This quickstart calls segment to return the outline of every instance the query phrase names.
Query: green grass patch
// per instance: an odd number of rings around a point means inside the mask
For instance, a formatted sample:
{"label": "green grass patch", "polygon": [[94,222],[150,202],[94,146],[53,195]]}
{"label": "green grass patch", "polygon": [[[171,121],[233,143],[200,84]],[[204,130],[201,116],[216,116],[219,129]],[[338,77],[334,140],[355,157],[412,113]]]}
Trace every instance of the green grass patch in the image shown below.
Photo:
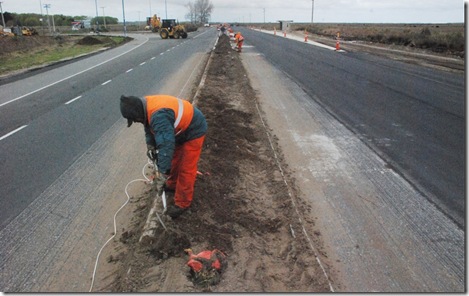
{"label": "green grass patch", "polygon": [[128,41],[128,38],[120,37],[98,36],[88,37],[83,43],[84,37],[68,36],[60,36],[44,44],[27,45],[25,42],[31,43],[33,40],[24,39],[30,37],[23,37],[23,40],[11,40],[17,48],[1,56],[0,70],[0,74],[5,74],[10,72],[47,64],[57,62],[69,58],[73,58],[94,52],[104,48],[117,46]]}

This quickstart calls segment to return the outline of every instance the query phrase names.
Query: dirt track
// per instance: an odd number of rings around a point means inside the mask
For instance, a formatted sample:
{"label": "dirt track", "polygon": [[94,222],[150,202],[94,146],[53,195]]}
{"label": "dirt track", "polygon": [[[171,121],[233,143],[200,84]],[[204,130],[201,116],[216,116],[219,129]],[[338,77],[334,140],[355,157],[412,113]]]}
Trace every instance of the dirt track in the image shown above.
{"label": "dirt track", "polygon": [[[297,213],[309,212],[309,207],[295,197],[294,181],[288,175],[282,176],[267,134],[268,130],[263,124],[256,107],[256,95],[251,87],[237,52],[233,51],[226,36],[222,36],[213,55],[206,82],[200,93],[197,104],[207,118],[209,129],[199,165],[199,171],[204,174],[198,177],[193,204],[190,210],[176,220],[164,219],[168,231],[160,229],[158,238],[151,244],[138,243],[144,223],[155,193],[152,189],[131,198],[130,206],[134,214],[130,225],[126,225],[116,236],[105,255],[106,260],[101,259],[99,269],[102,273],[96,281],[93,291],[114,292],[194,292],[198,291],[231,292],[330,292],[329,282],[315,257],[315,252],[321,252],[320,232],[314,230],[314,221],[299,220]],[[183,250],[190,246],[196,253],[208,249],[220,249],[228,255],[228,267],[217,286],[195,286],[188,277],[189,269],[186,265],[188,257]],[[303,225],[315,236],[311,245],[302,232]],[[280,158],[281,168],[288,170]],[[281,154],[278,149],[274,143],[276,153]]]}

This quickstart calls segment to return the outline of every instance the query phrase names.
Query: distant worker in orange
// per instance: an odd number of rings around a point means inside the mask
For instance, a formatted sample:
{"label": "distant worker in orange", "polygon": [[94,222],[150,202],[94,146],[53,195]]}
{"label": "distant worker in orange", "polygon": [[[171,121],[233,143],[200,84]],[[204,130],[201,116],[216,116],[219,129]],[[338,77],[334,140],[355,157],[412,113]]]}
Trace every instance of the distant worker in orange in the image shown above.
{"label": "distant worker in orange", "polygon": [[237,32],[235,36],[235,41],[237,46],[237,50],[240,52],[241,52],[243,43],[244,42],[244,38],[241,34],[240,32]]}

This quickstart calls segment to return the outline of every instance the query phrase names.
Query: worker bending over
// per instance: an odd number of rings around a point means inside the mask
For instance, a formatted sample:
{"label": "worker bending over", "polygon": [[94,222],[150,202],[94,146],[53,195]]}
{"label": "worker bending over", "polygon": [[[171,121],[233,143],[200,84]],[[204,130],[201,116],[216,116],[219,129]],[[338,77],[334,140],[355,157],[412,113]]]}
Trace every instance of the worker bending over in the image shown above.
{"label": "worker bending over", "polygon": [[144,126],[148,157],[153,160],[157,159],[157,169],[159,173],[155,180],[158,194],[162,194],[164,189],[175,190],[174,204],[168,205],[166,213],[173,218],[177,218],[191,205],[197,172],[197,165],[201,152],[207,128],[207,124],[204,116],[199,109],[194,106],[188,101],[167,95],[150,95],[142,98],[131,96],[120,96],[120,109],[123,117],[128,120],[128,128],[134,122],[141,122]]}
{"label": "worker bending over", "polygon": [[244,42],[244,38],[241,34],[240,32],[237,32],[235,36],[235,41],[237,46],[237,50],[240,52],[241,52],[243,43]]}

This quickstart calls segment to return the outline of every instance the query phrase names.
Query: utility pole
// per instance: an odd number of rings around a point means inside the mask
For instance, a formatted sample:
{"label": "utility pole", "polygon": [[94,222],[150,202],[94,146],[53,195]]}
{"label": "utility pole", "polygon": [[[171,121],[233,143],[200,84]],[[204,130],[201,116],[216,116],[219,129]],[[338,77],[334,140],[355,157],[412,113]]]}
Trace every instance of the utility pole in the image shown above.
{"label": "utility pole", "polygon": [[105,7],[101,7],[103,11],[103,18],[104,26],[106,29],[106,20],[104,10]]}
{"label": "utility pole", "polygon": [[136,11],[138,12],[138,30],[140,30],[140,24],[141,26],[140,21],[140,11]]}
{"label": "utility pole", "polygon": [[264,24],[265,22],[265,8],[263,8],[264,20]]}
{"label": "utility pole", "polygon": [[0,8],[1,16],[2,20],[3,28],[5,28],[5,22],[3,13],[2,4],[4,2],[0,2]]}
{"label": "utility pole", "polygon": [[168,18],[167,13],[167,1],[165,0],[165,14],[166,20]]}
{"label": "utility pole", "polygon": [[52,14],[52,21],[53,29],[54,35],[56,31],[55,26],[54,14]]}
{"label": "utility pole", "polygon": [[126,32],[127,32],[126,29],[125,12],[125,7],[124,0],[122,0],[123,17],[124,33],[124,37],[127,37]]}
{"label": "utility pole", "polygon": [[44,4],[44,8],[46,8],[47,23],[48,25],[49,34],[51,33],[50,22],[48,11],[49,7],[50,9],[50,4]]}
{"label": "utility pole", "polygon": [[44,27],[43,16],[43,12],[42,7],[43,9],[42,2],[43,1],[39,0],[40,4],[41,17],[40,21],[41,23],[42,33],[44,36]]}
{"label": "utility pole", "polygon": [[95,0],[96,16],[96,28],[95,32],[98,32],[99,30],[98,14],[98,9],[97,0]]}
{"label": "utility pole", "polygon": [[312,11],[311,20],[311,24],[313,24],[314,9],[314,0],[312,0]]}

